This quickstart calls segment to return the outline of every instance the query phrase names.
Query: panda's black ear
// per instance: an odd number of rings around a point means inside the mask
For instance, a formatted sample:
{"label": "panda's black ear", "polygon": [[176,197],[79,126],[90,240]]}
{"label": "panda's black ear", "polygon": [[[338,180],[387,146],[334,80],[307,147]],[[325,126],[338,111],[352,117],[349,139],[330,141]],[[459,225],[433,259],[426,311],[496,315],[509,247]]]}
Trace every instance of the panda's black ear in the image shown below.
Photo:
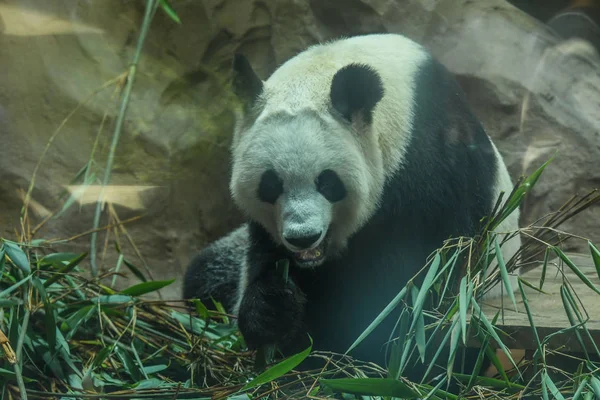
{"label": "panda's black ear", "polygon": [[382,98],[384,94],[383,83],[378,73],[371,67],[367,65],[354,63],[346,66],[337,71],[332,80],[330,96],[333,108],[349,121],[360,112],[364,122],[370,124],[372,121],[372,113],[375,106]]}
{"label": "panda's black ear", "polygon": [[235,53],[233,60],[233,80],[232,87],[233,91],[240,99],[247,108],[252,107],[254,103],[263,90],[263,83],[252,68],[247,58],[243,54]]}

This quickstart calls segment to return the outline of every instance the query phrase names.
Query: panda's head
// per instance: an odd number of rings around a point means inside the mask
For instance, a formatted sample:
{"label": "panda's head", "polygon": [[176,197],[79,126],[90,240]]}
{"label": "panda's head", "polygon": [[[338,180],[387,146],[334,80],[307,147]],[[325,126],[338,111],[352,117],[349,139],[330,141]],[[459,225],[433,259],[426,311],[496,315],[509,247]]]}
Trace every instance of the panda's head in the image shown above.
{"label": "panda's head", "polygon": [[[314,267],[337,255],[345,248],[348,238],[360,228],[372,215],[381,196],[384,182],[380,149],[372,128],[374,109],[383,96],[383,87],[381,79],[375,70],[366,65],[350,64],[319,75],[326,83],[326,88],[317,81],[303,83],[302,75],[286,88],[268,86],[271,80],[263,82],[258,78],[245,58],[238,55],[234,61],[234,90],[241,100],[245,111],[234,137],[232,176],[230,186],[234,201],[252,219],[264,226],[276,242],[284,246],[292,255],[297,267]],[[302,95],[309,101],[299,107],[286,106],[281,100],[281,89],[291,105],[302,101]]]}

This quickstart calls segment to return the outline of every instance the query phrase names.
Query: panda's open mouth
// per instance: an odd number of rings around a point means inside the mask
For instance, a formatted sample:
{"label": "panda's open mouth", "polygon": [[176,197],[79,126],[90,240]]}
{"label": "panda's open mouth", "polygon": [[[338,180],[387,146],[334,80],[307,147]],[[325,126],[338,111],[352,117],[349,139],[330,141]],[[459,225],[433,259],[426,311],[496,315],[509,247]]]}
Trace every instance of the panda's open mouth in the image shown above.
{"label": "panda's open mouth", "polygon": [[317,266],[323,262],[325,258],[325,254],[324,243],[321,243],[320,245],[312,249],[295,252],[294,253],[295,262],[302,267],[310,267]]}

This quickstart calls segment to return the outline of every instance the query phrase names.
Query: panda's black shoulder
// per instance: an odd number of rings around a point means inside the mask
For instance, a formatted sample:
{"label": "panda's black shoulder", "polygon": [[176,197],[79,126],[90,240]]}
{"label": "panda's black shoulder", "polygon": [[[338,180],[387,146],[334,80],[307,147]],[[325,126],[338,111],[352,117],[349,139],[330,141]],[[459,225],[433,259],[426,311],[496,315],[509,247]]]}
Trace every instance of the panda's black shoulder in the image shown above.
{"label": "panda's black shoulder", "polygon": [[437,219],[441,214],[447,217],[449,226],[455,225],[457,231],[468,233],[474,229],[472,221],[486,215],[490,211],[498,167],[498,162],[491,142],[482,125],[474,113],[463,90],[452,73],[429,53],[415,72],[412,96],[412,122],[409,142],[397,174],[389,184],[385,196],[391,197],[389,204],[396,204],[395,199],[405,208],[422,210]]}

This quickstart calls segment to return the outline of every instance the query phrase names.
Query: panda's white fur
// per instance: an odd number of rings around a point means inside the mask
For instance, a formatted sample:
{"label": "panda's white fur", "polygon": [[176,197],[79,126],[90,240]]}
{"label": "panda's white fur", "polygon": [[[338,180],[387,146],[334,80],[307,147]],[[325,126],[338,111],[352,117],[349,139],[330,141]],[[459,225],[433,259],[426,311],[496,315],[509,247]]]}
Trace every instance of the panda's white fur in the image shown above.
{"label": "panda's white fur", "polygon": [[[340,306],[359,308],[364,305],[357,298],[338,299],[331,296],[347,296],[363,284],[366,291],[364,306],[374,318],[391,298],[396,281],[410,278],[425,262],[425,257],[449,230],[473,231],[475,209],[491,210],[501,192],[507,196],[514,187],[501,156],[473,116],[452,79],[421,46],[400,35],[382,34],[348,38],[313,46],[284,63],[264,83],[256,77],[245,59],[237,59],[237,92],[245,102],[236,124],[232,145],[233,166],[230,186],[233,199],[251,221],[236,232],[247,237],[247,246],[231,243],[240,252],[230,264],[222,265],[238,287],[231,311],[240,318],[240,326],[249,343],[273,340],[285,330],[269,332],[266,327],[279,324],[271,317],[280,312],[290,324],[300,323],[306,303],[306,316],[315,326],[320,308],[314,302],[331,302],[329,311],[337,312]],[[316,249],[324,253],[323,257],[304,263],[297,259],[291,284],[298,283],[285,293],[265,280],[276,280],[270,267],[260,265],[274,254],[312,255]],[[325,170],[334,171],[343,186],[341,200],[332,201],[314,188]],[[446,218],[439,225],[424,214],[445,201],[430,196],[437,193],[448,196]],[[517,209],[497,228],[498,232],[511,233],[518,229],[519,213]],[[333,343],[327,335],[336,334],[327,326],[317,326],[323,346],[344,346],[350,338]],[[187,272],[192,278],[186,280],[185,297],[207,297],[195,288],[199,273]],[[518,234],[502,247],[505,260],[510,259],[521,246]],[[268,201],[256,194],[268,170],[275,171],[267,182],[266,194],[277,193]],[[431,153],[443,155],[455,148],[465,153],[437,160],[429,158],[427,145],[432,146]],[[389,235],[402,238],[395,250],[393,241],[377,230],[377,226],[386,226],[394,231]],[[426,178],[428,170],[448,173],[448,182]],[[477,185],[482,194],[451,188],[453,184]],[[421,174],[420,156],[424,176],[415,180],[401,178],[406,170]],[[340,313],[338,322],[341,332],[352,316]],[[424,210],[405,210],[400,205],[405,198],[407,203],[418,208],[422,199]],[[208,270],[204,261],[191,264],[189,271]],[[478,170],[459,170],[461,162],[467,162]],[[346,325],[349,336],[365,328]],[[382,97],[370,86],[378,81],[382,87]],[[497,296],[503,288],[498,284],[487,296]],[[306,247],[295,239],[313,237]],[[418,237],[431,241],[419,249]],[[353,73],[341,71],[349,65],[357,66]],[[412,265],[393,266],[397,258]],[[371,358],[373,347],[365,347],[364,355]],[[410,226],[421,219],[431,225]],[[265,293],[280,300],[263,300]],[[440,136],[445,143],[437,145],[434,138]],[[255,285],[263,285],[260,290],[247,291]],[[408,216],[412,221],[397,220],[402,215]],[[368,105],[369,99],[375,99],[373,108]],[[226,238],[219,245],[228,246]],[[351,98],[346,105],[344,94]],[[340,89],[335,89],[338,76]],[[379,277],[389,273],[390,279]],[[347,80],[356,76],[356,83]],[[203,279],[211,280],[210,272]],[[397,187],[403,183],[411,187]]]}

